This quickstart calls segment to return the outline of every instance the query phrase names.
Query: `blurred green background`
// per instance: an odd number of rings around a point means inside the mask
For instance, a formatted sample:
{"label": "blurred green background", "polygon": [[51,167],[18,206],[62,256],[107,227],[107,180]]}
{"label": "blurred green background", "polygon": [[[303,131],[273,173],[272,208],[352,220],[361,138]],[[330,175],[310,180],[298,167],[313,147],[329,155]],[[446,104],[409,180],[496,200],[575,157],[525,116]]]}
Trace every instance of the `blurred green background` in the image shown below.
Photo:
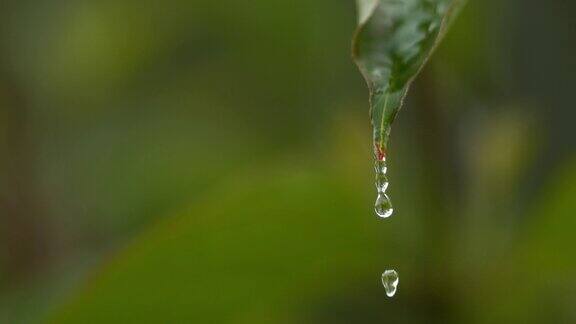
{"label": "blurred green background", "polygon": [[[350,41],[355,24],[355,8],[352,0],[201,1],[95,0],[80,1],[8,0],[0,3],[0,323],[576,323],[576,162],[573,97],[576,66],[576,1],[471,0],[415,84],[393,128],[389,165],[395,216],[383,222],[375,216],[367,90],[349,55]],[[393,299],[386,298],[379,275],[391,267],[400,273],[399,291]]]}

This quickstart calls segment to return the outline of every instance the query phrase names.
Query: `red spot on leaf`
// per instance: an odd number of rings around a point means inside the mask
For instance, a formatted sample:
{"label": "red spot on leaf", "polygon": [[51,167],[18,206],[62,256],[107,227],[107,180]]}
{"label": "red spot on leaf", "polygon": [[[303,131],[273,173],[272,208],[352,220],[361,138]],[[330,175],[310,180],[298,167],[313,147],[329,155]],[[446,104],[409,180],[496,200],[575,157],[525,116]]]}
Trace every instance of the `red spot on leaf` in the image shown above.
{"label": "red spot on leaf", "polygon": [[384,148],[380,145],[379,144],[375,144],[375,147],[376,157],[378,160],[379,161],[384,161],[386,157],[386,153]]}

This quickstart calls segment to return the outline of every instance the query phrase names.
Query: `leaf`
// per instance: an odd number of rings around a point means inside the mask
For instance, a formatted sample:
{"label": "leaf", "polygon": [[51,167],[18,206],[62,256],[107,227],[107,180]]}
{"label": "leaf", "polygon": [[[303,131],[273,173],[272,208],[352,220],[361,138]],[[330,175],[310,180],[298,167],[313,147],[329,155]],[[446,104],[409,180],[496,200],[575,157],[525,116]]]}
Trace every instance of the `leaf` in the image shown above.
{"label": "leaf", "polygon": [[384,158],[391,125],[406,95],[411,83],[432,53],[461,7],[466,0],[357,0],[358,14],[358,26],[353,43],[353,58],[367,82],[370,92],[371,117],[374,133],[375,153],[378,158]]}
{"label": "leaf", "polygon": [[59,323],[296,323],[305,322],[291,316],[307,316],[311,308],[324,306],[328,297],[339,292],[345,295],[358,293],[357,280],[369,287],[377,287],[381,253],[394,254],[389,245],[383,245],[387,233],[372,225],[370,218],[352,216],[365,209],[366,203],[359,191],[351,193],[347,183],[335,181],[337,174],[295,166],[290,171],[283,165],[276,171],[261,170],[231,180],[205,199],[203,204],[197,203],[177,217],[171,218],[145,232],[101,270],[48,322]]}

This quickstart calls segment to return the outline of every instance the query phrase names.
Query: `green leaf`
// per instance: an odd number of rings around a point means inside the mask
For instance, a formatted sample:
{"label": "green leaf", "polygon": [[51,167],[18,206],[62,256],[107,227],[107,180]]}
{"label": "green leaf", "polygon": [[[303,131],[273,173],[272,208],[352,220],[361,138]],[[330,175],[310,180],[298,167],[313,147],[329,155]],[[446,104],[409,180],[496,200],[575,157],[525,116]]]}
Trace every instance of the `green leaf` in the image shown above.
{"label": "green leaf", "polygon": [[335,173],[323,174],[317,170],[283,165],[276,171],[259,170],[231,180],[211,195],[206,197],[203,204],[195,204],[180,215],[161,223],[144,233],[102,269],[48,322],[61,323],[301,323],[307,321],[292,317],[309,316],[311,305],[321,308],[328,296],[341,292],[344,296],[358,292],[357,282],[366,283],[366,287],[377,287],[382,253],[393,254],[390,245],[383,244],[387,235],[367,217],[353,217],[366,208],[366,200],[359,192],[351,192],[347,183],[333,180],[337,178]]}
{"label": "green leaf", "polygon": [[357,0],[359,20],[358,26],[353,43],[353,58],[367,82],[370,92],[371,118],[374,131],[375,154],[380,158],[384,158],[391,126],[407,92],[412,81],[426,62],[446,31],[450,23],[466,0]]}

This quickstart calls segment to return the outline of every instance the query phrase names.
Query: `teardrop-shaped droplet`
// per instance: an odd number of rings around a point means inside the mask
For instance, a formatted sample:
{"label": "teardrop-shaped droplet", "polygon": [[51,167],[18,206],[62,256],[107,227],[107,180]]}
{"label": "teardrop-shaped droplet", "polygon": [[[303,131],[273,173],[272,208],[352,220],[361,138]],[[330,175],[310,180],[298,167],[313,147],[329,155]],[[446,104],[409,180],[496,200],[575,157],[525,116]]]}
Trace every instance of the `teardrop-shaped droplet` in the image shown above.
{"label": "teardrop-shaped droplet", "polygon": [[387,297],[393,297],[396,293],[399,282],[399,278],[398,273],[394,270],[386,270],[382,275],[382,276],[381,280],[386,292]]}
{"label": "teardrop-shaped droplet", "polygon": [[384,193],[379,193],[375,204],[375,211],[378,216],[382,218],[386,218],[390,217],[393,213],[393,208],[390,200],[388,196]]}

